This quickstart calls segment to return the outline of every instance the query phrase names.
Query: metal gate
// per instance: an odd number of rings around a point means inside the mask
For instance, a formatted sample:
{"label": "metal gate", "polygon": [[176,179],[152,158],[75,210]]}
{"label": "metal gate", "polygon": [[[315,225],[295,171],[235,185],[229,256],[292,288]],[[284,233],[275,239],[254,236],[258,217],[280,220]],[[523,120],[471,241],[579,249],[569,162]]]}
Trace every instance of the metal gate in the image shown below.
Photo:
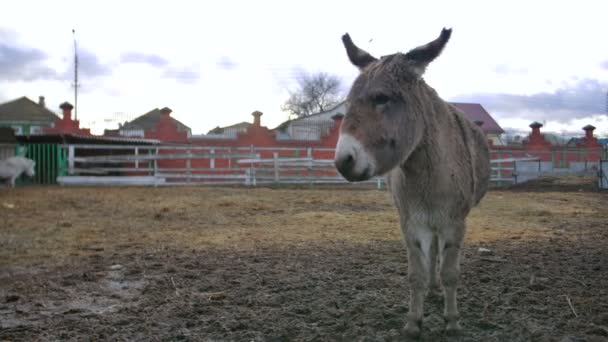
{"label": "metal gate", "polygon": [[35,184],[57,184],[57,177],[63,175],[67,167],[67,154],[58,144],[38,143],[22,143],[17,144],[15,154],[34,160],[36,163],[36,172],[34,177],[30,178],[24,175],[20,176],[17,182],[18,185]]}

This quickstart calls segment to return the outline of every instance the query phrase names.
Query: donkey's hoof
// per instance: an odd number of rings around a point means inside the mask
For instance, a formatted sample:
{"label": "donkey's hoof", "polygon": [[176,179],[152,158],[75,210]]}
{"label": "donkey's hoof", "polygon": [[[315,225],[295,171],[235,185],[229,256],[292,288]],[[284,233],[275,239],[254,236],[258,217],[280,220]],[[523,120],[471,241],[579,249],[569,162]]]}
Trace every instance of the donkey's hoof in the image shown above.
{"label": "donkey's hoof", "polygon": [[458,321],[454,320],[454,321],[449,322],[446,324],[446,328],[445,330],[446,334],[451,336],[458,335],[462,333],[462,328]]}
{"label": "donkey's hoof", "polygon": [[404,331],[405,329],[405,333],[408,337],[415,338],[419,338],[421,334],[421,332],[420,323],[413,321],[409,321],[405,326]]}

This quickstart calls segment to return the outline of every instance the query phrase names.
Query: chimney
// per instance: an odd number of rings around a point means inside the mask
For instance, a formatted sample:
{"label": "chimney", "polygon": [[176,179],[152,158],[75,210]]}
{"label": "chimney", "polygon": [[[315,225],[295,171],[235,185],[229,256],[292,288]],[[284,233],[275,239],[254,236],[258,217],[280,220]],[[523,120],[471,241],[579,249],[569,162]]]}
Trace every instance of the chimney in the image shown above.
{"label": "chimney", "polygon": [[45,97],[43,96],[39,96],[39,100],[38,104],[42,107],[46,107],[45,101]]}
{"label": "chimney", "polygon": [[251,114],[254,116],[254,120],[253,125],[256,127],[260,127],[261,125],[261,117],[263,114],[263,113],[259,111],[255,111]]}
{"label": "chimney", "polygon": [[540,123],[538,122],[534,122],[528,126],[531,128],[532,128],[532,136],[539,136],[541,135],[540,130],[541,126],[542,127],[544,126]]}
{"label": "chimney", "polygon": [[63,113],[63,120],[68,121],[66,120],[71,120],[71,112],[74,107],[69,103],[67,102],[65,102],[60,105],[60,109],[62,109]]}
{"label": "chimney", "polygon": [[597,128],[591,125],[586,125],[588,126],[583,127],[583,129],[585,132],[585,139],[588,140],[593,140],[593,131]]}
{"label": "chimney", "polygon": [[163,117],[169,117],[171,112],[173,111],[170,108],[166,107],[165,107],[161,109],[160,112],[161,113]]}
{"label": "chimney", "polygon": [[334,122],[334,127],[339,128],[340,128],[342,121],[344,117],[344,115],[340,113],[334,114],[336,115],[331,116],[331,118]]}

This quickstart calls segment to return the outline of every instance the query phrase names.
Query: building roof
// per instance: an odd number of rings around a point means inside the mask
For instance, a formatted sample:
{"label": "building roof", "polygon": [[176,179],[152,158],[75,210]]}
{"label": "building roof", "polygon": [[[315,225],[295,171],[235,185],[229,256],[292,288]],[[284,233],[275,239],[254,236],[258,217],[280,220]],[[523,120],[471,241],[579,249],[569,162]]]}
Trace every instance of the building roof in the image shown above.
{"label": "building roof", "polygon": [[24,143],[24,142],[37,143],[56,143],[71,144],[75,143],[86,144],[124,145],[156,145],[160,143],[160,141],[156,139],[148,139],[124,137],[112,137],[76,134],[69,133],[71,134],[37,134],[25,136],[17,136],[17,141]]}
{"label": "building roof", "polygon": [[[575,146],[585,140],[585,138],[579,137],[573,137],[575,138],[571,138],[567,143],[568,146]],[[596,138],[597,142],[601,145],[608,146],[608,138]]]}
{"label": "building roof", "polygon": [[[138,117],[131,121],[124,124],[119,130],[150,130],[156,128],[157,125],[161,118],[161,109],[155,108],[149,112]],[[190,131],[189,127],[172,117],[170,117],[171,121],[176,124],[179,131]]]}
{"label": "building roof", "polygon": [[23,96],[17,99],[1,104],[0,105],[0,121],[24,121],[41,122],[39,121],[53,122],[59,119],[57,115],[45,107]]}
{"label": "building roof", "polygon": [[220,134],[224,133],[224,131],[233,129],[234,130],[243,130],[247,128],[252,125],[252,123],[246,122],[242,122],[240,123],[239,123],[223,127],[219,127],[219,126],[209,131],[207,134]]}
{"label": "building roof", "polygon": [[[505,132],[484,108],[481,104],[475,103],[448,102],[462,111],[471,122],[481,121],[484,123],[480,126],[486,134],[503,134]],[[277,126],[274,130],[283,131],[290,125],[310,120],[311,121],[329,121],[335,115],[340,114],[344,114],[346,110],[345,105],[345,100],[330,109],[319,113],[286,121]]]}
{"label": "building roof", "polygon": [[313,122],[324,121],[331,121],[333,116],[339,114],[343,115],[346,110],[345,105],[347,101],[343,101],[338,103],[332,107],[324,111],[305,116],[302,116],[294,119],[288,120],[280,124],[276,127],[271,130],[276,131],[280,132],[285,131],[290,124],[296,124],[300,122],[309,121]]}
{"label": "building roof", "polygon": [[474,122],[479,121],[484,122],[481,126],[485,133],[500,134],[506,133],[505,132],[492,117],[484,108],[481,104],[475,103],[471,103],[449,102],[454,106],[464,112],[468,119]]}

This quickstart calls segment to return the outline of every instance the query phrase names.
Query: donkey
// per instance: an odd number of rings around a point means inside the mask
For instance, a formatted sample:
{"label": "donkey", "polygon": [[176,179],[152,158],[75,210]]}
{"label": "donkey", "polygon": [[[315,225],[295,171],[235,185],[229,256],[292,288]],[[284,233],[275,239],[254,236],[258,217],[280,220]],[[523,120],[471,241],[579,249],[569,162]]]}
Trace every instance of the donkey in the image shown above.
{"label": "donkey", "polygon": [[15,184],[15,180],[23,173],[30,177],[35,177],[35,161],[30,159],[18,156],[14,156],[0,161],[0,179],[5,178],[7,181],[7,185],[14,189]]}
{"label": "donkey", "polygon": [[425,296],[428,290],[438,286],[436,275],[437,256],[439,260],[439,274],[444,295],[444,315],[447,334],[461,331],[456,294],[460,271],[459,255],[465,233],[465,219],[472,208],[476,206],[486,193],[490,175],[489,148],[483,133],[479,127],[466,118],[462,112],[439,97],[435,90],[426,84],[422,76],[428,64],[439,56],[450,37],[452,30],[444,28],[437,39],[409,51],[376,58],[356,46],[347,32],[342,38],[349,59],[360,71],[347,96],[347,110],[340,128],[334,163],[340,174],[350,182],[364,181],[378,175],[386,175],[388,185],[400,217],[400,224],[408,254],[408,279],[410,287],[409,311],[407,315],[405,330],[408,335],[420,336]]}

